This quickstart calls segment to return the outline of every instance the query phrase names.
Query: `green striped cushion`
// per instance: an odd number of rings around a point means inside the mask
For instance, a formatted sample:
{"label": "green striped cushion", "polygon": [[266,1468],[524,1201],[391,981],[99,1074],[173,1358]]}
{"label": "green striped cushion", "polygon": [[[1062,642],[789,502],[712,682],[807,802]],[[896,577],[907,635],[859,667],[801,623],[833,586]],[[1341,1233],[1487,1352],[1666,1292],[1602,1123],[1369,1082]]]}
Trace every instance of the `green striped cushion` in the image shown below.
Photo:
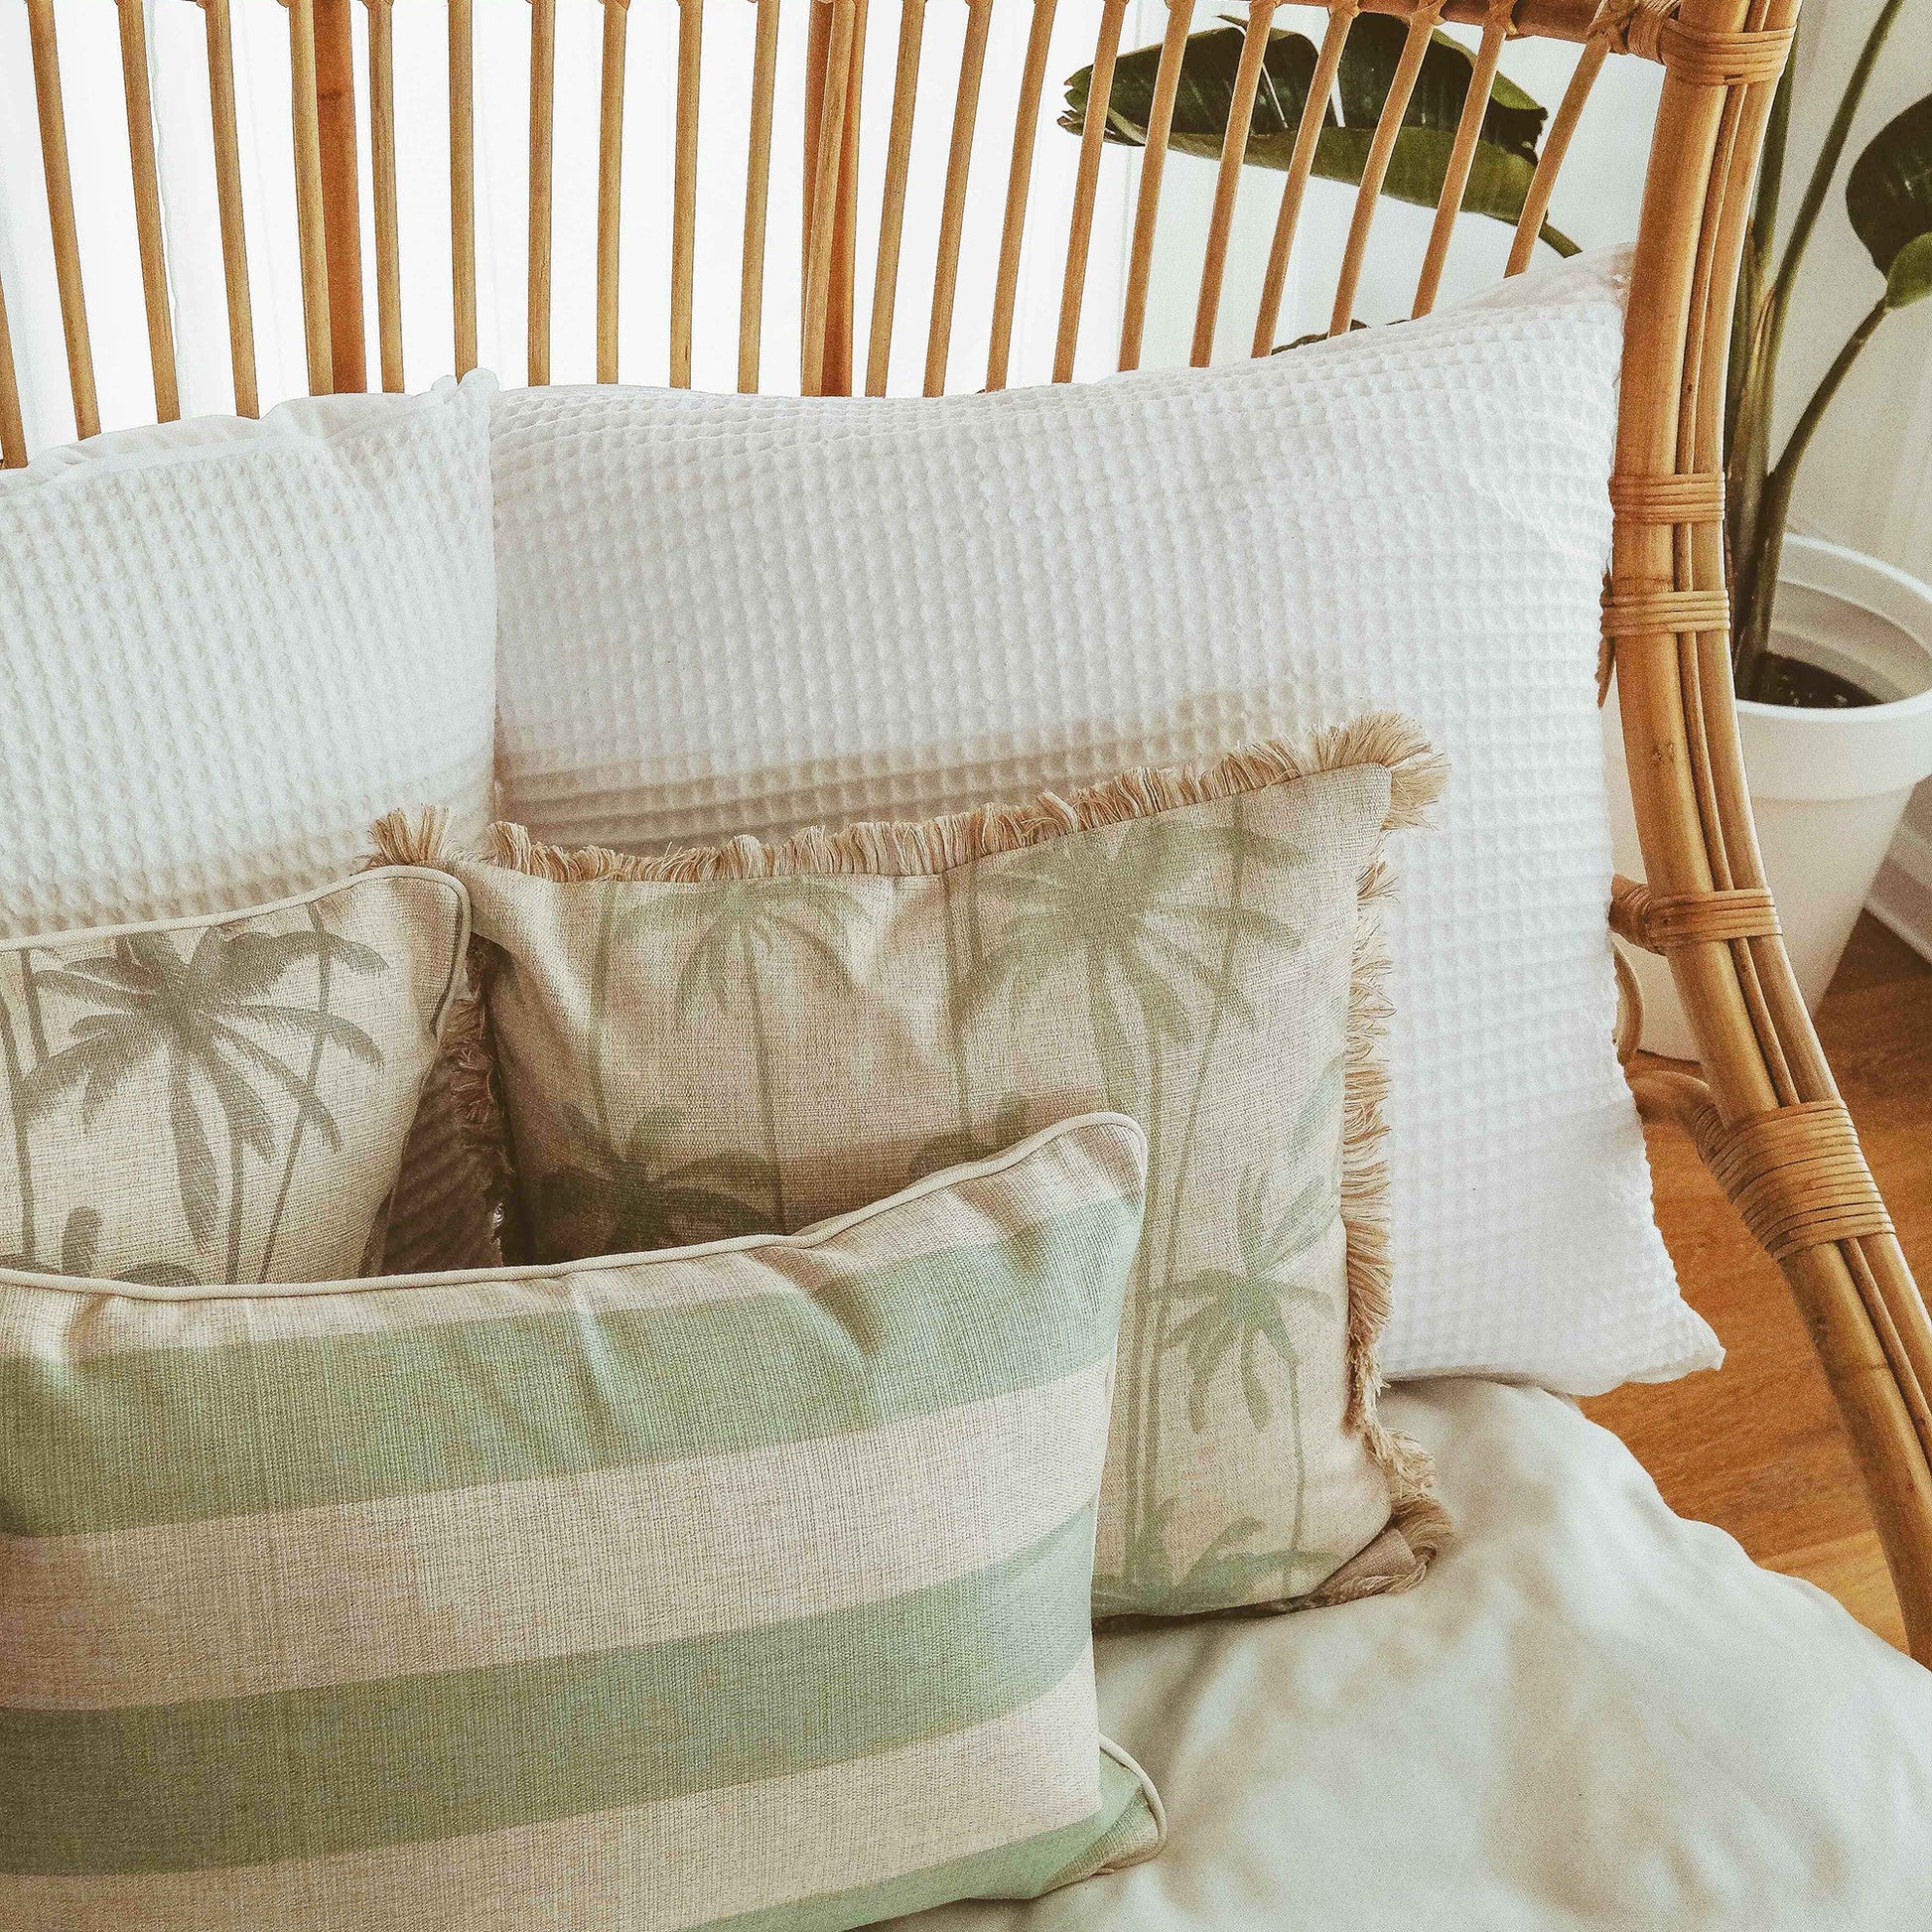
{"label": "green striped cushion", "polygon": [[200,1292],[0,1273],[0,1926],[215,1932],[719,1927],[831,1932],[966,1895],[1029,1896],[1156,1850],[1159,1803],[1134,1764],[1097,1734],[1087,1614],[1116,1327],[1141,1221],[1146,1141],[1133,1121],[1090,1114],[803,1234],[517,1271]]}

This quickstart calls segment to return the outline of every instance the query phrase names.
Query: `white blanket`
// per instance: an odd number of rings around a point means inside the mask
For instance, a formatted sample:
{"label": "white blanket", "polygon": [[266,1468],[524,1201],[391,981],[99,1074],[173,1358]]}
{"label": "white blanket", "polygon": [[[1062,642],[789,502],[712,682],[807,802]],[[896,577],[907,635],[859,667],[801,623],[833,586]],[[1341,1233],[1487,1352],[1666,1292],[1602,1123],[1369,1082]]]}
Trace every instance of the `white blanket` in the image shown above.
{"label": "white blanket", "polygon": [[1155,1862],[1025,1906],[966,1906],[918,1919],[919,1932],[1415,1932],[1419,1927],[1520,1932],[1670,1928],[1670,1932],[1925,1932],[1932,1927],[1932,1676],[1866,1631],[1813,1587],[1757,1570],[1724,1532],[1674,1517],[1623,1445],[1553,1395],[1487,1382],[1430,1383],[1392,1394],[1384,1415],[1434,1448],[1461,1535],[1414,1592],[1283,1619],[1200,1623],[1100,1639],[1102,1725],[1146,1765],[1167,1799],[1172,1837]]}

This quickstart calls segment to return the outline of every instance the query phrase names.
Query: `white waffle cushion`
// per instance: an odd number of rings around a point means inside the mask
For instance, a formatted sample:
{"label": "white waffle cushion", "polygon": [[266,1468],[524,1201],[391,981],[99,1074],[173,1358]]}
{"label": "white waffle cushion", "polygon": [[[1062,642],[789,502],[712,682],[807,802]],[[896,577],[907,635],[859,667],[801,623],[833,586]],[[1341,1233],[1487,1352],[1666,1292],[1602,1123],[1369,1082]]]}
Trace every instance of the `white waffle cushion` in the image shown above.
{"label": "white waffle cushion", "polygon": [[1584,1393],[1716,1363],[1717,1341],[1681,1301],[1653,1221],[1640,1130],[1609,1044],[1615,996],[1606,928],[1610,852],[1593,683],[1626,261],[1616,255],[1540,272],[1439,316],[1249,364],[943,400],[807,400],[603,388],[513,392],[493,409],[500,639],[499,769],[507,810],[547,840],[643,848],[870,816],[913,816],[1096,780],[1134,762],[1185,760],[1387,706],[1411,713],[1453,762],[1443,831],[1400,845],[1403,897],[1393,911],[1395,1305],[1382,1355],[1390,1375],[1482,1370]]}
{"label": "white waffle cushion", "polygon": [[258,422],[216,417],[94,438],[0,476],[0,936],[226,910],[301,892],[343,874],[366,850],[369,821],[394,805],[439,802],[473,828],[488,816],[494,705],[494,607],[486,431],[493,379],[482,373],[416,397],[347,396],[283,404]]}

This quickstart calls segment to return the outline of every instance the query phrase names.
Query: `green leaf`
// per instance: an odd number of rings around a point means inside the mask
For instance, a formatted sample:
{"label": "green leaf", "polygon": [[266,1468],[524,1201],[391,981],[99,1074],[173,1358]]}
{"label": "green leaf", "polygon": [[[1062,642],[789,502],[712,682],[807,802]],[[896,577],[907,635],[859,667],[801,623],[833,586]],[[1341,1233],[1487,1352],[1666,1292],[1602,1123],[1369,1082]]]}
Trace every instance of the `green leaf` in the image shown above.
{"label": "green leaf", "polygon": [[1932,293],[1932,232],[1908,241],[1894,258],[1887,274],[1886,304],[1892,311],[1905,308]]}
{"label": "green leaf", "polygon": [[[1473,72],[1473,57],[1460,45],[1440,34],[1432,38],[1395,145],[1383,193],[1393,199],[1433,207],[1442,196],[1455,129]],[[1359,185],[1379,113],[1394,75],[1406,29],[1392,17],[1359,16],[1345,46],[1336,85],[1342,114],[1327,106],[1312,165],[1316,178]],[[1499,74],[1486,109],[1462,207],[1511,224],[1518,219],[1534,170],[1546,109]],[[1237,25],[1192,34],[1186,42],[1169,144],[1179,152],[1217,160],[1223,143],[1244,34]],[[1250,122],[1247,165],[1281,172],[1288,170],[1316,61],[1315,46],[1300,33],[1272,32]],[[1144,145],[1161,49],[1153,45],[1119,57],[1109,100],[1106,139],[1125,145]],[[1091,68],[1073,73],[1066,84],[1067,109],[1059,124],[1075,134],[1083,129],[1091,82]],[[1546,224],[1541,237],[1561,254],[1575,253],[1577,245]]]}
{"label": "green leaf", "polygon": [[[1337,75],[1343,125],[1372,129],[1387,98],[1407,36],[1407,23],[1388,16],[1364,15],[1356,20],[1345,45]],[[1404,120],[1404,126],[1453,132],[1461,113],[1475,66],[1471,53],[1439,31],[1431,37]],[[1533,162],[1547,111],[1520,89],[1499,77],[1483,119],[1482,140]]]}
{"label": "green leaf", "polygon": [[1907,107],[1876,134],[1856,161],[1846,181],[1846,202],[1850,222],[1887,282],[1886,306],[1900,309],[1932,293],[1932,252],[1926,245],[1932,234],[1932,94]]}

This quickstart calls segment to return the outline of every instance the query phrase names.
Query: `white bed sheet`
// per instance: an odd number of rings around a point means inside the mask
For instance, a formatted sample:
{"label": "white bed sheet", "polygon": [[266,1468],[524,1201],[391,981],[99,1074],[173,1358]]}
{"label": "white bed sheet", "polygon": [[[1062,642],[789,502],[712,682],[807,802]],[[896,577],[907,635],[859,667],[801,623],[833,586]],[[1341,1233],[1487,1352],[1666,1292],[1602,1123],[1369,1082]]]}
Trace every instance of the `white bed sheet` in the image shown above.
{"label": "white bed sheet", "polygon": [[1669,1928],[1674,1932],[1927,1932],[1932,1926],[1932,1675],[1890,1648],[1813,1587],[1756,1569],[1726,1534],[1674,1517],[1624,1446],[1557,1396],[1493,1383],[1449,1380],[1392,1392],[1384,1416],[1433,1448],[1461,1535],[1413,1592],[1270,1621],[1217,1621],[1110,1636],[1099,1641],[1102,1725],[1148,1768],[1168,1803],[1171,1840],[1154,1863],[1057,1893],[1036,1904],[960,1906],[905,1922],[923,1932],[1355,1932],[1472,1927],[1487,1932]]}

